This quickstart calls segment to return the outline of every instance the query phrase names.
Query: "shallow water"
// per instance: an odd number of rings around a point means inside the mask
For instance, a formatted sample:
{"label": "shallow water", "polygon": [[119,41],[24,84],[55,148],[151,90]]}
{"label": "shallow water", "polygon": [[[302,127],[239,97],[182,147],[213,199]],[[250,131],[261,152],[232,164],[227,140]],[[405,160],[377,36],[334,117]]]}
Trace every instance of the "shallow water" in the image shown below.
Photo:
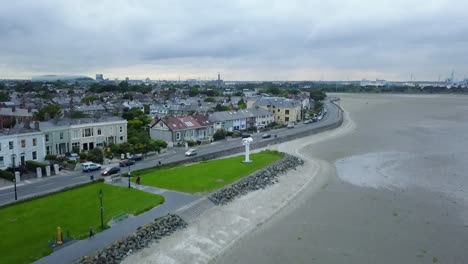
{"label": "shallow water", "polygon": [[305,147],[301,152],[306,155],[323,161],[322,171],[328,175],[328,180],[318,192],[307,191],[299,197],[291,207],[284,210],[270,221],[242,239],[223,255],[216,259],[214,263],[468,263],[468,96],[456,96],[344,95],[341,104],[349,113],[356,126],[354,131],[344,136]]}

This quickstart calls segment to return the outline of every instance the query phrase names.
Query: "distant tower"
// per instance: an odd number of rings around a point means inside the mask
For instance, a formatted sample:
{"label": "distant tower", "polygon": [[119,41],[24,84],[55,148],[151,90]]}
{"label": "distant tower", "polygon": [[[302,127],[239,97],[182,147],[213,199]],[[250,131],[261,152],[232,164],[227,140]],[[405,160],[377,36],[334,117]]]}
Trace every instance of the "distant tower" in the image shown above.
{"label": "distant tower", "polygon": [[220,87],[221,87],[221,79],[219,71],[218,73],[217,86]]}
{"label": "distant tower", "polygon": [[100,82],[104,80],[103,74],[96,74],[96,81]]}
{"label": "distant tower", "polygon": [[451,82],[454,82],[454,70],[452,70],[450,80],[451,78]]}
{"label": "distant tower", "polygon": [[129,81],[129,77],[126,77],[125,80],[128,84]]}

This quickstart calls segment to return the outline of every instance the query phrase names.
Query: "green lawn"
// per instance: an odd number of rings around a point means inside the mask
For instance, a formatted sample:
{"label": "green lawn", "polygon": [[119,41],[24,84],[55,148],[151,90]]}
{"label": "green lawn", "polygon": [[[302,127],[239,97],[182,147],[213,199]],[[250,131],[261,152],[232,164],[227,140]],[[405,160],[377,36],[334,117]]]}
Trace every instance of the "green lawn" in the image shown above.
{"label": "green lawn", "polygon": [[48,247],[48,241],[56,237],[56,230],[59,225],[64,235],[68,229],[71,237],[85,238],[91,225],[96,233],[100,231],[100,214],[98,193],[101,188],[103,192],[103,201],[105,225],[114,215],[125,212],[136,215],[164,202],[164,197],[143,192],[138,190],[112,186],[100,182],[75,189],[0,209],[0,246],[1,252],[0,263],[10,264],[17,263],[29,263],[53,252]]}
{"label": "green lawn", "polygon": [[132,176],[136,175],[141,177],[141,184],[188,193],[203,193],[210,192],[246,176],[282,158],[282,154],[272,151],[264,151],[259,153],[250,155],[251,163],[241,163],[245,159],[243,155],[230,158],[203,162],[187,166],[182,165],[175,167],[167,167],[147,169],[139,171],[135,171]]}

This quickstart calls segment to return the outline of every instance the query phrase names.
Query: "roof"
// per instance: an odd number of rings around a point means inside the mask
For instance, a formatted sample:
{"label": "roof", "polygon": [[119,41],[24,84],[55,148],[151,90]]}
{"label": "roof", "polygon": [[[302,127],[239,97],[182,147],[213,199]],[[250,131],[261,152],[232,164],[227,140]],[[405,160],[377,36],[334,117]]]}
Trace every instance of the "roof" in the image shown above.
{"label": "roof", "polygon": [[[0,136],[15,135],[20,134],[24,134],[31,133],[40,132],[40,131],[33,128],[15,127],[13,128],[0,130]],[[32,123],[31,126],[34,126]]]}
{"label": "roof", "polygon": [[33,116],[33,113],[37,111],[37,110],[19,108],[15,107],[0,107],[0,115],[5,116]]}
{"label": "roof", "polygon": [[80,118],[76,119],[64,118],[56,120],[40,122],[40,130],[46,129],[50,129],[62,127],[67,127],[73,125],[86,124],[97,123],[110,122],[123,121],[127,122],[126,120],[116,116],[105,116],[107,117],[93,118]]}
{"label": "roof", "polygon": [[208,121],[206,117],[200,114],[195,116],[167,116],[157,120],[156,116],[150,124],[150,127],[152,127],[159,122],[163,122],[171,131],[177,131],[184,130],[193,129],[211,126],[211,122]]}
{"label": "roof", "polygon": [[260,108],[247,108],[249,109],[245,109],[236,111],[222,111],[213,113],[209,116],[209,120],[213,122],[217,122],[229,120],[250,118],[262,116],[273,115],[270,111]]}
{"label": "roof", "polygon": [[269,105],[277,107],[286,108],[293,108],[298,107],[301,105],[299,101],[280,97],[262,97],[258,99],[257,99],[255,103],[255,105],[262,106],[267,106]]}

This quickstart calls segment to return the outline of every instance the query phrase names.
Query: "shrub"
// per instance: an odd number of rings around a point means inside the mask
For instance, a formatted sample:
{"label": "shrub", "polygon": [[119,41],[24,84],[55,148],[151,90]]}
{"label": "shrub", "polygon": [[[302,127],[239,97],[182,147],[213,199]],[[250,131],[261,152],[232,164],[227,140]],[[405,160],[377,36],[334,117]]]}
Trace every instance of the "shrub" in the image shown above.
{"label": "shrub", "polygon": [[13,173],[9,171],[4,170],[0,170],[0,178],[7,179],[5,180],[13,181],[15,177],[14,173]]}
{"label": "shrub", "polygon": [[224,129],[219,129],[214,133],[213,138],[216,142],[217,141],[225,138],[226,137],[226,133]]}
{"label": "shrub", "polygon": [[187,145],[190,147],[195,146],[197,144],[196,141],[190,141],[192,140],[188,141],[187,140]]}
{"label": "shrub", "polygon": [[45,156],[45,160],[54,161],[52,160],[57,160],[57,156],[56,155],[52,155],[50,154]]}
{"label": "shrub", "polygon": [[241,132],[239,131],[234,131],[232,137],[240,137],[241,136]]}
{"label": "shrub", "polygon": [[95,163],[103,163],[103,160],[104,156],[102,151],[100,148],[96,148],[91,150],[87,153],[86,159]]}
{"label": "shrub", "polygon": [[233,136],[233,132],[231,131],[227,131],[226,134],[226,136]]}
{"label": "shrub", "polygon": [[82,152],[80,153],[79,154],[80,160],[85,160],[87,155],[88,154]]}
{"label": "shrub", "polygon": [[42,168],[43,173],[47,164],[35,161],[29,160],[25,162],[26,167],[29,171],[36,172],[36,168]]}

